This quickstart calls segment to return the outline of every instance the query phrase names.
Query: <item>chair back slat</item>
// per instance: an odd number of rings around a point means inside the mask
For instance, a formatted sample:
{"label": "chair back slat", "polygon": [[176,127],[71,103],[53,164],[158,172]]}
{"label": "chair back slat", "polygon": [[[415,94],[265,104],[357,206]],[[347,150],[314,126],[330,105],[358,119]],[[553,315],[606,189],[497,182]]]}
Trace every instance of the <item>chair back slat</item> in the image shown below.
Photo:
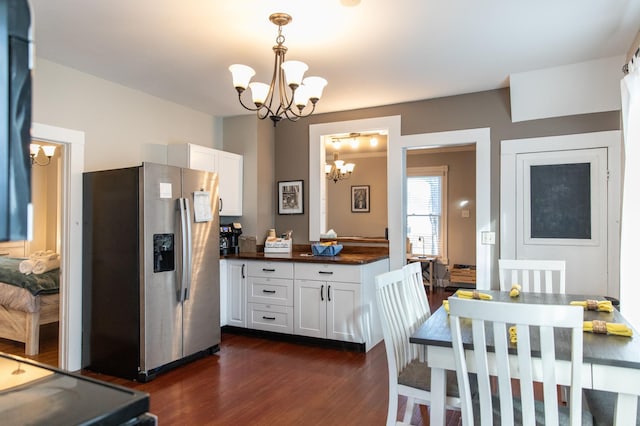
{"label": "chair back slat", "polygon": [[[528,304],[476,300],[451,297],[449,301],[452,336],[457,372],[461,391],[463,425],[474,425],[471,403],[471,395],[467,395],[470,369],[477,374],[480,407],[480,425],[491,425],[495,409],[490,386],[491,376],[497,376],[501,424],[514,424],[514,391],[511,378],[518,378],[520,399],[523,425],[535,424],[536,416],[534,389],[534,381],[543,381],[545,424],[558,424],[559,413],[557,396],[556,357],[555,329],[561,329],[563,338],[570,339],[572,368],[571,383],[570,412],[572,425],[581,424],[582,418],[581,378],[582,366],[582,333],[583,311],[579,306]],[[471,327],[472,346],[463,347],[463,327]],[[517,328],[517,343],[510,343],[508,328],[514,324]],[[494,355],[496,368],[489,372],[487,359]],[[492,330],[488,335],[485,330]]]}
{"label": "chair back slat", "polygon": [[515,259],[499,259],[499,272],[500,290],[505,291],[510,290],[513,284],[520,284],[523,292],[536,292],[565,294],[566,261],[562,260],[537,260]]}

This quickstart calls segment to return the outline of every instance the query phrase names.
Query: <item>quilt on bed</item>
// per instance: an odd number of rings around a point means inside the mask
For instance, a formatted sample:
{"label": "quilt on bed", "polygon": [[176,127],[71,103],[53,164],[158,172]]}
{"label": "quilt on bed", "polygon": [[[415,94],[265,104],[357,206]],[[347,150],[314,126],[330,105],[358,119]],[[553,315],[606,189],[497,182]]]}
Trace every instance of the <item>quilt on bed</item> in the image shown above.
{"label": "quilt on bed", "polygon": [[43,294],[54,294],[59,292],[59,287],[60,269],[56,269],[40,274],[33,274],[25,275],[19,271],[19,264],[23,259],[16,258],[0,257],[0,282],[5,283],[28,290],[31,294],[35,296]]}

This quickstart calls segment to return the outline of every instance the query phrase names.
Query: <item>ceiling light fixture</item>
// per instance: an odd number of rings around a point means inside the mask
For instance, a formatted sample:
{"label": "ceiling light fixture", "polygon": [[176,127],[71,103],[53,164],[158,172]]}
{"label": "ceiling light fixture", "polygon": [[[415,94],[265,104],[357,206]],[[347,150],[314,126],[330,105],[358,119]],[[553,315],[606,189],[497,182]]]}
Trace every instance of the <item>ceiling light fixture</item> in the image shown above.
{"label": "ceiling light fixture", "polygon": [[[51,161],[51,159],[55,153],[56,147],[52,145],[41,145],[33,143],[30,146],[30,152],[31,164],[34,165],[44,166],[48,165]],[[47,158],[46,162],[40,162],[37,158],[41,150]]]}
{"label": "ceiling light fixture", "polygon": [[[247,110],[256,111],[259,119],[271,118],[275,127],[281,119],[286,118],[291,121],[296,121],[300,118],[310,116],[314,111],[317,103],[321,97],[323,89],[327,85],[327,81],[320,77],[307,77],[303,79],[304,72],[309,68],[305,63],[298,61],[285,61],[285,56],[287,49],[284,45],[285,38],[282,34],[282,27],[292,21],[291,16],[285,13],[275,13],[269,16],[269,20],[278,27],[277,45],[273,46],[275,61],[271,83],[268,85],[264,83],[256,82],[249,83],[255,72],[251,67],[240,64],[231,65],[229,69],[232,74],[234,87],[237,91],[240,104]],[[242,94],[248,86],[251,90],[255,108],[245,105],[242,100]],[[311,101],[311,110],[303,111]],[[274,102],[277,93],[279,99]]]}
{"label": "ceiling light fixture", "polygon": [[336,183],[340,180],[348,179],[351,175],[355,167],[355,163],[346,163],[342,160],[338,160],[338,152],[334,152],[334,164],[325,163],[325,172],[327,179],[332,180]]}

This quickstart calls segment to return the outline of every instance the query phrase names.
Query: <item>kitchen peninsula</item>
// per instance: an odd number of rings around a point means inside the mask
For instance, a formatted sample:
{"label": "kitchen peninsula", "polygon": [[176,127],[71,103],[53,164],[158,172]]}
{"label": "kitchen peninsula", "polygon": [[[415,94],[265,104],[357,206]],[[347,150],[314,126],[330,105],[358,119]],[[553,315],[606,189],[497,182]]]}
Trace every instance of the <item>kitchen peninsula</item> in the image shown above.
{"label": "kitchen peninsula", "polygon": [[227,331],[252,332],[265,336],[345,348],[366,352],[383,339],[376,306],[374,276],[389,270],[388,247],[373,247],[345,246],[337,256],[313,256],[310,245],[294,245],[291,253],[272,254],[259,251],[255,253],[243,253],[224,257],[221,261],[221,323]]}

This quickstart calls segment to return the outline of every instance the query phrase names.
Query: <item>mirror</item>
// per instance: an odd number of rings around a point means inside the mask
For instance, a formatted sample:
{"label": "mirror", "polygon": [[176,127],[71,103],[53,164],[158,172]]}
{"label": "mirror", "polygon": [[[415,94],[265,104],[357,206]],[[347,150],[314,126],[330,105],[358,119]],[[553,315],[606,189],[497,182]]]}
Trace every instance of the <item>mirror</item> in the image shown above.
{"label": "mirror", "polygon": [[[380,133],[351,133],[325,136],[325,146],[326,199],[326,227],[333,230],[341,237],[349,237],[385,239],[387,224],[387,135]],[[343,172],[339,171],[342,164]],[[346,167],[351,164],[351,168]]]}

